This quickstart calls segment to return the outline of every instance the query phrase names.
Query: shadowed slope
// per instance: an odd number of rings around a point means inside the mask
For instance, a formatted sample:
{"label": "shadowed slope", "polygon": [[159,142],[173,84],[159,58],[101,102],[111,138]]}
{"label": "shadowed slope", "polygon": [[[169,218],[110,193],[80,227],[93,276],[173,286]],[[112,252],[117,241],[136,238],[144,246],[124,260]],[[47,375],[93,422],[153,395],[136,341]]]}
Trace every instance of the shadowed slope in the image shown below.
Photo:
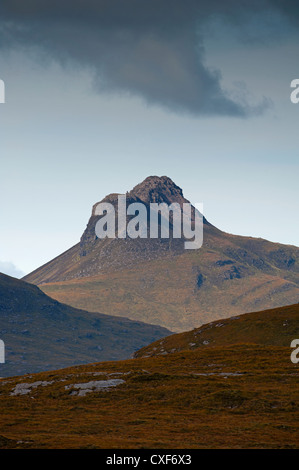
{"label": "shadowed slope", "polygon": [[5,364],[0,364],[0,376],[7,376],[41,371],[94,361],[120,359],[125,359],[130,357],[136,349],[154,339],[163,337],[170,332],[159,327],[101,314],[94,314],[59,303],[46,295],[37,287],[0,273],[0,338],[5,342]]}

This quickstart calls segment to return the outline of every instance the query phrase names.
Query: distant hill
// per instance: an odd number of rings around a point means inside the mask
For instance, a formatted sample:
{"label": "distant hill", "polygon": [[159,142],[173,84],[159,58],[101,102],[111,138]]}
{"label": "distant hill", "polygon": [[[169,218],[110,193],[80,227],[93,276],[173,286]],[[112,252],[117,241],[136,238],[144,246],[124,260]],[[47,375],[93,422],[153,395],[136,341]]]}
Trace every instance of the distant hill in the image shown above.
{"label": "distant hill", "polygon": [[[95,214],[95,205],[88,223],[79,243],[64,253],[25,277],[26,281],[39,285],[44,292],[56,299],[76,307],[95,312],[99,311],[163,326],[177,332],[185,331],[210,321],[238,314],[296,303],[299,299],[299,247],[284,245],[260,239],[229,234],[221,231],[204,218],[204,244],[199,250],[184,250],[184,239],[107,239],[101,240],[96,237],[95,226],[100,217]],[[143,202],[147,207],[152,202],[178,203],[182,205],[186,200],[181,189],[168,176],[147,178],[126,194],[128,204],[132,202]],[[102,200],[116,205],[118,194],[111,194]]]}
{"label": "distant hill", "polygon": [[154,340],[171,333],[167,330],[160,327],[132,321],[122,318],[109,316],[98,313],[96,314],[76,309],[58,302],[45,295],[38,287],[0,273],[0,338],[5,344],[5,364],[0,364],[0,377],[10,376],[61,368],[67,366],[97,361],[128,359],[136,350]]}
{"label": "distant hill", "polygon": [[170,354],[176,352],[212,347],[225,347],[238,344],[251,344],[267,346],[289,347],[293,339],[299,338],[299,304],[258,312],[249,313],[219,321],[218,320],[187,332],[168,336],[168,337],[157,341],[143,348],[135,353],[134,357],[150,357]]}

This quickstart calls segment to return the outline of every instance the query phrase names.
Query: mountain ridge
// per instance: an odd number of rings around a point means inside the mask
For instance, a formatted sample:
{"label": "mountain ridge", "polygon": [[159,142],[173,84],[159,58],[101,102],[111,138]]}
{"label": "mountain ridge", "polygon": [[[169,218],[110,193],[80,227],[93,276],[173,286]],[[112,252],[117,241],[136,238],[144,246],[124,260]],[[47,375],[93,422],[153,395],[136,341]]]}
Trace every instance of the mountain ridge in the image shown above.
{"label": "mountain ridge", "polygon": [[[96,239],[95,226],[98,218],[93,211],[79,243],[51,261],[23,278],[27,281],[37,284],[49,295],[58,300],[89,311],[102,311],[111,315],[123,315],[129,318],[163,326],[173,331],[184,331],[212,320],[227,317],[229,311],[232,315],[297,303],[299,298],[299,247],[275,243],[259,238],[240,236],[226,233],[213,226],[207,219],[203,219],[203,246],[197,250],[185,250],[183,239],[130,239]],[[181,206],[186,200],[181,189],[166,176],[161,177],[153,176],[146,179],[127,193],[127,203],[141,201],[148,205],[152,202],[178,202]],[[116,202],[118,194],[114,193],[103,199]]]}

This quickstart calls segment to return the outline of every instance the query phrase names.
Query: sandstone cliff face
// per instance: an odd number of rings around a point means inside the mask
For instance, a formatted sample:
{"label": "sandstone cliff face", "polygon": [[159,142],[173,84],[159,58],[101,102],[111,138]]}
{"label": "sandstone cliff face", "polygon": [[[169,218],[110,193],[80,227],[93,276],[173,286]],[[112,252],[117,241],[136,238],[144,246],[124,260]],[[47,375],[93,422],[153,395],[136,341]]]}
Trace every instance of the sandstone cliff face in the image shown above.
{"label": "sandstone cliff face", "polygon": [[[94,266],[95,273],[102,269],[112,266],[119,267],[129,265],[134,262],[148,260],[171,254],[172,255],[183,253],[184,249],[184,238],[180,239],[173,238],[173,218],[170,212],[170,239],[162,238],[150,239],[149,226],[150,222],[149,213],[151,203],[165,203],[169,205],[173,203],[178,203],[182,209],[184,204],[191,204],[183,195],[182,189],[177,186],[171,179],[165,176],[160,177],[154,176],[147,178],[141,183],[133,188],[131,191],[126,193],[126,207],[134,203],[142,203],[146,207],[148,216],[147,222],[148,224],[148,239],[135,239],[133,240],[128,237],[125,239],[107,239],[101,240],[97,238],[95,231],[95,227],[100,216],[96,215],[96,209],[99,203],[95,204],[92,209],[92,214],[80,241],[80,256],[84,257],[91,253],[94,255],[94,260],[97,260],[97,267]],[[117,220],[118,212],[118,198],[119,194],[114,193],[105,197],[101,202],[107,202],[113,205],[115,209],[116,221],[116,231],[118,228]],[[194,212],[195,208],[192,205],[191,216],[191,225],[194,229]],[[127,216],[127,223],[133,217]],[[205,224],[212,227],[208,222],[204,219]]]}

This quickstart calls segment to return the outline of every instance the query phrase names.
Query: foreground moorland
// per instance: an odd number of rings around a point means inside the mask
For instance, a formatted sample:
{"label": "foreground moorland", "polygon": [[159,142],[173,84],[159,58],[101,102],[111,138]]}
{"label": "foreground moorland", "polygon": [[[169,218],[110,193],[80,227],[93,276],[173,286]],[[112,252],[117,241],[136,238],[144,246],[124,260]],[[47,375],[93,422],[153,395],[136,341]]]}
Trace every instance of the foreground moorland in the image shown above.
{"label": "foreground moorland", "polygon": [[[224,341],[221,345],[221,334],[216,341],[198,347],[185,343],[189,350],[183,348],[182,338],[178,334],[161,341],[161,346],[172,340],[172,349],[182,349],[178,352],[157,351],[158,355],[122,361],[97,363],[26,376],[0,380],[1,431],[0,444],[3,448],[230,448],[299,448],[299,365],[290,361],[290,343],[294,336],[299,313],[298,304],[291,310],[280,309],[280,327],[271,328],[273,318],[279,314],[279,310],[253,314],[252,320],[247,316],[247,341],[240,342],[242,334],[234,336],[222,334]],[[284,328],[288,328],[284,341],[289,345],[283,346],[277,340]],[[224,331],[226,326],[218,327],[214,324],[210,331]],[[262,324],[263,335],[258,335],[260,320]],[[176,346],[175,337],[181,340]]]}

